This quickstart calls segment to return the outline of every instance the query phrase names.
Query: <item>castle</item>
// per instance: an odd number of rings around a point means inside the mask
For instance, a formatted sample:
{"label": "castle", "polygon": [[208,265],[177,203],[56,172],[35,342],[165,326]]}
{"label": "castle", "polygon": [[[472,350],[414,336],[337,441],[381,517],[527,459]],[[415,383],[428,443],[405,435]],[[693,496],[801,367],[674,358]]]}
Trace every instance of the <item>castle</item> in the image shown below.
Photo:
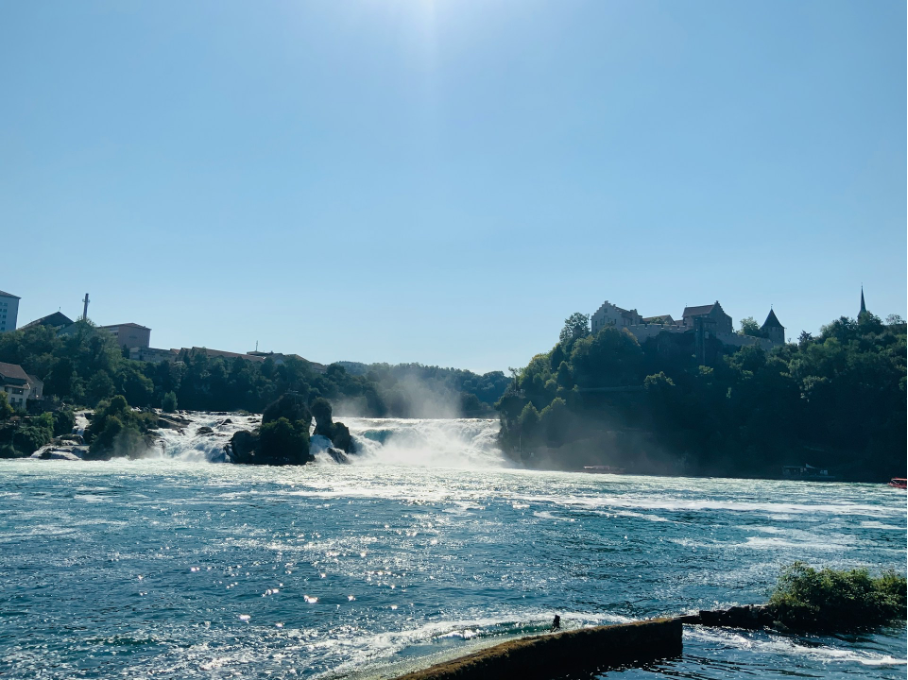
{"label": "castle", "polygon": [[786,342],[784,336],[785,330],[772,309],[760,329],[763,337],[739,334],[734,331],[732,319],[722,308],[718,301],[710,305],[685,307],[680,320],[675,320],[670,314],[642,317],[635,309],[627,310],[605,301],[591,317],[591,329],[594,334],[608,326],[626,329],[641,342],[665,332],[672,333],[693,333],[697,339],[698,345],[702,345],[706,339],[713,338],[724,345],[736,347],[756,345],[767,351]]}

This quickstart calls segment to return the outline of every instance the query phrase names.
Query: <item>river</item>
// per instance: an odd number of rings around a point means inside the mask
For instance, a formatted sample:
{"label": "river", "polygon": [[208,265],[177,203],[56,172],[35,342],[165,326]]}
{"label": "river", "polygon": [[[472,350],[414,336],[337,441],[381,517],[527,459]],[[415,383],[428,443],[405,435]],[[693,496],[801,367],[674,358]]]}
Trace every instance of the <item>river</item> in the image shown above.
{"label": "river", "polygon": [[[496,423],[479,420],[422,421],[343,419],[365,448],[352,465],[336,465],[325,454],[304,468],[256,468],[212,463],[233,430],[251,424],[248,416],[195,414],[187,431],[163,433],[157,456],[137,461],[85,462],[27,460],[0,461],[0,678],[282,678],[381,677],[508,637],[544,631],[556,613],[568,628],[765,601],[782,565],[800,559],[815,565],[891,567],[904,574],[906,557],[906,493],[874,485],[596,475],[527,471],[508,466],[494,446]],[[696,678],[754,677],[905,678],[905,626],[870,634],[822,637],[686,627],[683,657],[607,674],[628,679],[660,676]],[[214,428],[212,435],[195,434],[202,425]]]}

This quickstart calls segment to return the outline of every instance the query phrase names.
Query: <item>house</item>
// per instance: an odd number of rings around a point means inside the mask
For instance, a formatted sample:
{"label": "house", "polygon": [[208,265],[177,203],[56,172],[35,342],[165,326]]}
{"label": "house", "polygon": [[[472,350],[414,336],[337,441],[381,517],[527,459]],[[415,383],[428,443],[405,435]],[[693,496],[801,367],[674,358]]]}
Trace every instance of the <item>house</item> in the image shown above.
{"label": "house", "polygon": [[16,408],[25,408],[27,400],[39,399],[43,398],[43,382],[36,377],[27,374],[20,365],[0,362],[0,390],[6,394],[8,402]]}
{"label": "house", "polygon": [[109,332],[116,338],[120,346],[127,349],[138,348],[148,348],[150,345],[150,335],[151,329],[134,323],[125,323],[116,325],[102,326],[100,328]]}
{"label": "house", "polygon": [[4,292],[0,289],[0,332],[16,330],[19,301],[20,297]]}
{"label": "house", "polygon": [[640,325],[643,321],[643,319],[636,310],[626,310],[615,305],[606,300],[592,316],[591,321],[592,331],[595,333],[607,326],[624,327]]}
{"label": "house", "polygon": [[719,302],[717,301],[711,305],[692,307],[685,307],[682,316],[682,325],[688,329],[694,329],[701,326],[715,335],[735,333],[732,318],[724,312]]}
{"label": "house", "polygon": [[40,318],[32,321],[24,325],[23,328],[30,328],[40,326],[45,326],[57,329],[61,329],[70,326],[74,323],[70,318],[58,311],[49,315]]}

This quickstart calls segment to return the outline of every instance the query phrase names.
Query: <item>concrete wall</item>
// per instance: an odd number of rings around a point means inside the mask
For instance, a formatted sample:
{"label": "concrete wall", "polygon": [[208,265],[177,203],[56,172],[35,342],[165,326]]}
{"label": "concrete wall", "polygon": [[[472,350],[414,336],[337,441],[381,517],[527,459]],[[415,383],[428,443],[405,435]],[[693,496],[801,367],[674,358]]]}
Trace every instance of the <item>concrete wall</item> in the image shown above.
{"label": "concrete wall", "polygon": [[397,680],[486,680],[498,678],[519,678],[523,680],[549,680],[571,674],[587,673],[621,665],[680,655],[682,651],[682,622],[676,619],[656,619],[648,621],[567,631],[560,633],[514,640],[418,671],[401,676]]}
{"label": "concrete wall", "polygon": [[19,299],[11,296],[0,295],[0,332],[12,331],[16,329],[17,325],[17,320]]}
{"label": "concrete wall", "polygon": [[113,326],[104,326],[103,329],[109,332],[116,337],[118,342],[121,347],[132,348],[148,348],[150,344],[150,329],[146,328],[138,328],[134,326],[124,325],[115,325]]}

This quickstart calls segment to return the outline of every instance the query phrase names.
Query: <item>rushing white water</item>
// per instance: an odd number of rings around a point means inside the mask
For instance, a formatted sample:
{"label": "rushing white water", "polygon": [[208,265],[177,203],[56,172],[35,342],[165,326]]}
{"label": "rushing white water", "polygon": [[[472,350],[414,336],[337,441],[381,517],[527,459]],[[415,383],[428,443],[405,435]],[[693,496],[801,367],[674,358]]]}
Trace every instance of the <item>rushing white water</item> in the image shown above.
{"label": "rushing white water", "polygon": [[162,456],[189,462],[225,462],[225,447],[236,431],[243,429],[253,429],[259,425],[261,417],[257,415],[251,415],[197,412],[189,412],[181,414],[188,422],[185,427],[176,429],[163,429],[158,432],[155,452]]}
{"label": "rushing white water", "polygon": [[427,419],[347,418],[342,421],[348,426],[360,448],[359,462],[429,467],[472,469],[505,466],[505,460],[497,444],[499,421],[486,419]]}
{"label": "rushing white water", "polygon": [[[351,418],[339,417],[349,428],[359,451],[350,457],[351,463],[360,465],[385,464],[408,466],[468,469],[505,467],[506,461],[497,445],[499,423],[494,419],[419,419]],[[225,458],[224,448],[236,431],[258,427],[261,416],[251,415],[194,412],[181,414],[188,424],[178,429],[162,429],[157,436],[155,453],[162,456],[189,462],[223,462]],[[313,436],[310,449],[317,463],[336,464],[326,450],[330,443],[325,437]]]}

